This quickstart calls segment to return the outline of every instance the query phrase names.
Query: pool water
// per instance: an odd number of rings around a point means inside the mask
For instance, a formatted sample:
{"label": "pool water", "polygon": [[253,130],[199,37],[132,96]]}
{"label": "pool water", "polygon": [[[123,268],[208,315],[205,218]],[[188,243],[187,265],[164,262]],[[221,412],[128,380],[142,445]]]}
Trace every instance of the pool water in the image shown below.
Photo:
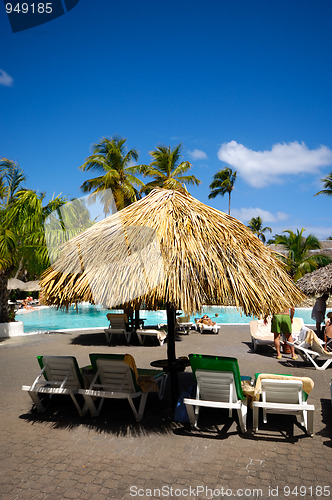
{"label": "pool water", "polygon": [[[98,306],[92,306],[88,304],[80,304],[77,310],[73,307],[64,312],[53,307],[42,308],[31,311],[19,310],[16,315],[17,321],[23,321],[25,332],[37,332],[71,329],[106,327],[108,326],[108,321],[105,315],[110,311]],[[225,324],[247,324],[254,318],[240,314],[235,307],[205,306],[201,313],[191,317],[191,321],[202,314],[207,314],[217,322]],[[140,310],[140,318],[145,318],[145,326],[167,322],[166,313],[164,310],[152,311]],[[300,308],[296,309],[295,316],[303,318],[305,324],[313,326],[314,322],[311,318],[311,309]],[[116,312],[123,312],[121,309]],[[215,314],[219,315],[215,319]]]}

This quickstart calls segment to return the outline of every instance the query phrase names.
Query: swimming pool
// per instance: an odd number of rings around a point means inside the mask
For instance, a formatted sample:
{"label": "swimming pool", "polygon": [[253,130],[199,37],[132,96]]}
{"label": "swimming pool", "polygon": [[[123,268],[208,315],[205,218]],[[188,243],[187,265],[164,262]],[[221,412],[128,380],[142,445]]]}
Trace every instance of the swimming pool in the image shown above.
{"label": "swimming pool", "polygon": [[[25,332],[40,332],[61,330],[68,329],[95,328],[108,326],[106,315],[110,311],[98,306],[92,306],[88,304],[79,304],[78,313],[74,307],[68,309],[68,312],[59,310],[53,307],[41,308],[31,311],[33,312],[21,310],[17,312],[16,317],[17,321],[23,321]],[[217,314],[216,322],[227,324],[248,324],[253,317],[248,317],[239,313],[235,307],[205,306],[202,311],[202,314],[208,314],[212,319]],[[163,323],[167,323],[166,312],[165,310],[152,311],[140,310],[140,317],[145,319],[145,325],[150,325]],[[311,318],[311,309],[297,308],[294,316],[302,317],[305,324],[311,325],[315,324]],[[194,322],[194,315],[190,318]],[[121,309],[117,312],[124,312]]]}

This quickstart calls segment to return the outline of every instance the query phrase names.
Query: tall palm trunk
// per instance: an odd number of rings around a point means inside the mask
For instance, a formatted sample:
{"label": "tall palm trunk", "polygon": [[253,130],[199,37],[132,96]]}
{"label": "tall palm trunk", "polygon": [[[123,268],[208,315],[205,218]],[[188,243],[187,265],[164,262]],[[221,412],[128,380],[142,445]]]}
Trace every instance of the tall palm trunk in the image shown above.
{"label": "tall palm trunk", "polygon": [[4,271],[0,271],[0,323],[8,323],[10,320],[10,312],[8,304],[9,295],[8,286],[8,281],[10,273],[10,269]]}

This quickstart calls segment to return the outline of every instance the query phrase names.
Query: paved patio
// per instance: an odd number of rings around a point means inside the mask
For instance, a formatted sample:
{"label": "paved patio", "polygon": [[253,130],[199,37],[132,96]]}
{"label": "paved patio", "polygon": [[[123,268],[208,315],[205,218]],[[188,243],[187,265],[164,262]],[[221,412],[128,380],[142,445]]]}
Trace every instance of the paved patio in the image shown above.
{"label": "paved patio", "polygon": [[[28,500],[91,499],[95,500],[143,498],[189,498],[196,499],[229,498],[326,498],[330,496],[332,467],[332,414],[329,385],[332,375],[332,368],[319,372],[299,361],[291,361],[288,354],[278,363],[271,348],[254,354],[250,349],[249,326],[239,326],[225,326],[219,335],[201,335],[193,332],[188,336],[181,336],[176,344],[177,356],[187,355],[191,352],[238,357],[241,375],[254,375],[257,371],[286,373],[311,377],[316,384],[309,400],[315,405],[314,438],[308,437],[292,417],[271,417],[267,425],[262,425],[257,434],[252,434],[252,416],[249,410],[247,435],[239,435],[236,421],[229,419],[227,412],[203,411],[200,430],[191,431],[182,424],[173,422],[169,414],[169,392],[161,403],[154,395],[148,398],[143,423],[136,423],[127,402],[106,402],[101,415],[94,419],[89,416],[79,418],[71,401],[51,406],[47,412],[41,415],[31,411],[32,406],[28,394],[21,390],[21,385],[32,383],[38,372],[36,355],[75,355],[81,367],[88,364],[90,352],[131,353],[139,367],[149,367],[151,361],[166,357],[167,346],[106,346],[104,334],[74,333],[40,334],[14,338],[0,341],[0,375],[1,379],[0,492],[2,500]],[[193,381],[190,368],[180,376],[181,388],[190,387]]]}

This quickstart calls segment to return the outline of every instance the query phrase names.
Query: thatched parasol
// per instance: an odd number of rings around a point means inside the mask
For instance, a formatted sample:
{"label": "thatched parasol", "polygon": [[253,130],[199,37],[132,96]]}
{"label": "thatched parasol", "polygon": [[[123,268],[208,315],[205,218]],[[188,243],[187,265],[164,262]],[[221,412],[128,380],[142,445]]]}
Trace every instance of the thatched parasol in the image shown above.
{"label": "thatched parasol", "polygon": [[279,312],[286,307],[301,303],[304,297],[285,272],[281,262],[248,228],[234,218],[205,205],[189,195],[175,191],[155,189],[149,195],[94,225],[64,245],[61,256],[55,264],[44,273],[41,284],[44,302],[64,307],[78,300],[94,301],[110,307],[127,303],[135,306],[143,300],[149,308],[157,308],[161,303],[166,305],[168,316],[168,356],[170,367],[175,361],[175,309],[182,309],[185,314],[199,312],[204,304],[234,305],[246,314],[258,315]]}
{"label": "thatched parasol", "polygon": [[309,296],[320,295],[324,293],[332,294],[332,264],[328,264],[327,266],[323,267],[312,272],[306,274],[296,282],[297,286],[302,290],[302,292]]}

